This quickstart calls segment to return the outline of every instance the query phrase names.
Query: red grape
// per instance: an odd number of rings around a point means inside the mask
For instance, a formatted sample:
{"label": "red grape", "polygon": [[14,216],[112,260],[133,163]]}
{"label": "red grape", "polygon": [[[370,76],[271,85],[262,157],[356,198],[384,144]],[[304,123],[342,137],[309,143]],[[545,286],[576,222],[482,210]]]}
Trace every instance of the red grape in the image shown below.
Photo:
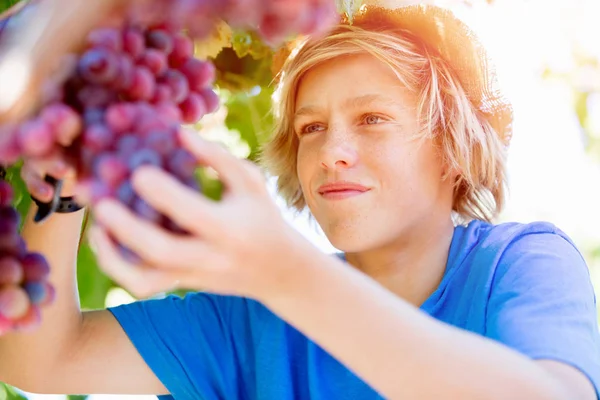
{"label": "red grape", "polygon": [[135,107],[131,104],[127,103],[118,103],[110,106],[106,111],[105,117],[109,129],[119,134],[124,133],[132,129],[137,115]]}
{"label": "red grape", "polygon": [[128,159],[128,163],[130,171],[133,171],[142,165],[161,166],[162,160],[159,154],[155,151],[149,148],[143,148],[133,153],[134,154]]}
{"label": "red grape", "polygon": [[85,126],[97,124],[105,124],[105,111],[100,108],[88,108],[84,111],[83,118]]}
{"label": "red grape", "polygon": [[167,102],[172,100],[173,94],[171,89],[168,85],[161,83],[157,83],[155,89],[154,95],[150,102],[156,104]]}
{"label": "red grape", "polygon": [[5,334],[13,330],[14,328],[14,322],[10,319],[0,314],[0,336]]}
{"label": "red grape", "polygon": [[56,297],[56,291],[53,285],[46,281],[45,283],[44,281],[45,292],[45,296],[43,300],[41,301],[40,306],[44,306],[51,305],[54,301]]}
{"label": "red grape", "polygon": [[147,101],[151,99],[153,95],[155,88],[156,82],[154,77],[151,71],[147,67],[139,66],[135,69],[134,73],[132,85],[128,90],[127,93],[132,100],[142,100]]}
{"label": "red grape", "polygon": [[182,121],[182,112],[178,106],[168,102],[164,102],[156,105],[156,113],[159,120],[166,121]]}
{"label": "red grape", "polygon": [[16,330],[23,332],[31,332],[37,328],[38,328],[41,322],[41,312],[38,306],[32,304],[28,309],[25,315],[21,317],[14,322],[14,326]]}
{"label": "red grape", "polygon": [[88,108],[104,108],[116,100],[116,94],[107,87],[96,85],[84,85],[77,93],[77,100],[83,107]]}
{"label": "red grape", "polygon": [[137,150],[141,149],[143,142],[141,138],[133,134],[129,134],[121,137],[118,141],[116,145],[117,151],[123,158],[128,158],[132,156]]}
{"label": "red grape", "polygon": [[160,224],[162,219],[162,215],[146,202],[142,199],[138,197],[134,200],[132,208],[135,213],[140,217],[148,221],[156,224]]}
{"label": "red grape", "polygon": [[133,60],[129,55],[125,54],[121,54],[119,58],[119,69],[118,74],[112,85],[116,90],[126,90],[130,89],[134,82],[135,74],[135,64]]}
{"label": "red grape", "polygon": [[37,305],[41,304],[48,296],[46,292],[46,285],[42,282],[27,282],[23,287],[27,294],[32,304]]}
{"label": "red grape", "polygon": [[163,52],[156,49],[149,48],[145,51],[138,62],[138,64],[147,67],[156,77],[162,74],[168,69],[168,60],[167,55]]}
{"label": "red grape", "polygon": [[4,126],[0,125],[0,163],[7,165],[15,163],[22,156],[22,151],[19,142],[18,133],[19,129],[8,124]]}
{"label": "red grape", "polygon": [[190,89],[194,91],[198,91],[210,87],[215,80],[216,70],[213,64],[209,62],[191,58],[181,66],[180,71],[185,75],[188,80]]}
{"label": "red grape", "polygon": [[53,147],[55,141],[50,128],[47,123],[40,119],[25,122],[18,131],[18,138],[20,147],[23,154],[33,157],[38,157],[48,155]]}
{"label": "red grape", "polygon": [[14,208],[10,206],[6,206],[4,207],[0,207],[0,226],[5,226],[9,229],[13,231],[17,231],[19,227],[21,220],[21,216],[18,211]]}
{"label": "red grape", "polygon": [[145,48],[145,41],[143,33],[138,28],[129,27],[124,30],[123,35],[123,46],[125,51],[132,57],[136,60],[142,54]]}
{"label": "red grape", "polygon": [[23,257],[21,261],[24,273],[24,278],[25,282],[30,282],[41,281],[45,280],[48,276],[50,272],[50,267],[48,263],[42,254],[33,252],[30,252]]}
{"label": "red grape", "polygon": [[23,268],[21,264],[15,257],[6,256],[0,259],[0,287],[7,285],[17,285],[21,283],[24,279],[24,273]]}
{"label": "red grape", "polygon": [[7,182],[1,179],[0,184],[0,207],[9,207],[12,203],[14,195],[14,192],[12,186]]}
{"label": "red grape", "polygon": [[96,154],[98,154],[102,151],[108,149],[111,144],[113,143],[115,135],[112,130],[108,127],[104,125],[99,124],[95,124],[90,126],[84,131],[83,136],[83,144]]}
{"label": "red grape", "polygon": [[82,120],[79,114],[69,106],[61,103],[54,103],[45,108],[42,112],[41,115],[42,120],[47,123],[53,133],[51,136],[55,138],[59,143],[69,145],[71,141],[82,129]]}
{"label": "red grape", "polygon": [[159,29],[151,31],[146,35],[146,42],[147,46],[160,50],[168,55],[172,51],[174,46],[174,42],[172,37],[167,31]]}
{"label": "red grape", "polygon": [[126,163],[120,158],[117,155],[109,153],[104,153],[96,160],[95,171],[95,176],[105,183],[111,188],[117,188],[127,177],[129,172]]}
{"label": "red grape", "polygon": [[171,89],[172,93],[172,101],[178,104],[185,100],[189,93],[190,89],[188,81],[185,75],[179,71],[174,69],[170,69],[164,74],[162,79],[162,83],[166,84]]}
{"label": "red grape", "polygon": [[135,198],[135,192],[132,185],[130,181],[126,181],[121,184],[117,190],[117,199],[121,202],[126,205],[132,205]]}
{"label": "red grape", "polygon": [[178,67],[189,59],[193,57],[194,45],[190,38],[180,33],[181,34],[176,34],[173,38],[173,51],[169,54],[168,59],[170,67]]}
{"label": "red grape", "polygon": [[30,305],[30,301],[25,290],[18,286],[9,286],[0,288],[0,315],[13,320],[20,318],[26,315]]}
{"label": "red grape", "polygon": [[177,146],[177,142],[175,136],[169,132],[159,131],[153,131],[148,134],[144,141],[144,145],[158,153],[160,155],[166,158],[170,156],[175,150]]}
{"label": "red grape", "polygon": [[180,178],[188,177],[193,175],[197,167],[197,161],[193,155],[186,150],[182,148],[177,148],[168,160],[167,167],[168,165],[168,170],[176,176]]}
{"label": "red grape", "polygon": [[204,97],[196,93],[190,93],[186,100],[180,104],[180,108],[182,113],[182,119],[184,123],[193,124],[200,120],[207,112],[207,105],[204,99]]}
{"label": "red grape", "polygon": [[88,36],[88,43],[91,47],[100,48],[105,48],[114,52],[121,52],[123,47],[123,36],[120,30],[113,28],[99,28],[92,31]]}
{"label": "red grape", "polygon": [[87,51],[81,58],[79,62],[79,71],[82,77],[92,84],[106,84],[116,79],[119,70],[119,61],[116,53],[103,48],[94,48]]}

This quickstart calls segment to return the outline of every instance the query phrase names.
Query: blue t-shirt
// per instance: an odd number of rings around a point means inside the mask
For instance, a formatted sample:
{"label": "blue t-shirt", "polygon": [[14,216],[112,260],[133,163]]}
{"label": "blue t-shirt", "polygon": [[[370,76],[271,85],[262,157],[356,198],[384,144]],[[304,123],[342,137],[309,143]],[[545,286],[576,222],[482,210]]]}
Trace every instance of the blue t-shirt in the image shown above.
{"label": "blue t-shirt", "polygon": [[[551,224],[545,223],[492,225],[474,220],[467,226],[456,226],[450,249],[445,274],[438,288],[422,305],[421,310],[444,322],[498,341],[534,359],[553,359],[572,365],[587,374],[598,392],[600,385],[600,345],[594,292],[584,259],[567,236]],[[244,298],[192,292],[183,298],[175,296],[123,305],[111,310],[145,361],[170,392],[164,399],[188,400],[245,399],[277,400],[296,399],[330,400],[335,399],[382,399],[376,392],[317,345],[258,302]]]}

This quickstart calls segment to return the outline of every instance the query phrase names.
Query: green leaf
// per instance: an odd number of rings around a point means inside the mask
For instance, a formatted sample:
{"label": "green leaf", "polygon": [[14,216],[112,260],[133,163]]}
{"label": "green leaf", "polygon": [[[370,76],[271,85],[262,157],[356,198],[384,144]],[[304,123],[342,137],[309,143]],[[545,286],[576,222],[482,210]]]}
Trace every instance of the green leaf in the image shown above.
{"label": "green leaf", "polygon": [[27,397],[25,396],[16,389],[10,386],[3,383],[0,383],[0,400],[27,400]]}
{"label": "green leaf", "polygon": [[1,13],[13,6],[15,4],[16,4],[21,0],[0,0],[0,13]]}
{"label": "green leaf", "polygon": [[588,120],[589,116],[588,109],[588,103],[589,93],[585,92],[575,91],[574,102],[574,109],[580,124],[582,128],[587,129],[588,127]]}
{"label": "green leaf", "polygon": [[273,127],[273,117],[271,111],[273,88],[262,86],[257,94],[245,92],[232,95],[227,102],[228,113],[225,121],[227,128],[240,132],[242,139],[247,142],[251,150],[249,160],[255,160],[261,145],[269,138]]}
{"label": "green leaf", "polygon": [[250,32],[244,31],[237,31],[233,33],[232,42],[232,48],[235,52],[238,57],[241,58],[246,56],[250,54],[250,49],[252,45],[252,37]]}
{"label": "green leaf", "polygon": [[83,241],[80,246],[77,262],[78,263],[77,274],[80,298],[82,309],[94,309],[105,308],[105,301],[109,290],[116,285],[99,269],[96,257],[93,251],[87,242]]}
{"label": "green leaf", "polygon": [[25,183],[20,175],[22,165],[22,161],[7,168],[6,173],[6,180],[12,185],[14,193],[14,199],[13,204],[22,217],[22,224],[25,219],[31,205],[32,201]]}
{"label": "green leaf", "polygon": [[366,1],[358,0],[336,0],[337,9],[339,13],[345,13],[349,20],[352,21],[354,16],[358,11],[363,3],[366,3]]}
{"label": "green leaf", "polygon": [[197,178],[201,185],[203,194],[210,199],[217,201],[221,200],[223,188],[222,182],[210,173],[207,169],[203,168],[199,168],[196,173]]}
{"label": "green leaf", "polygon": [[216,85],[221,88],[235,92],[248,90],[256,86],[266,86],[270,85],[272,79],[272,75],[270,67],[272,57],[270,52],[268,56],[256,59],[249,53],[242,57],[239,57],[233,48],[224,48],[213,61],[217,71],[217,78]]}

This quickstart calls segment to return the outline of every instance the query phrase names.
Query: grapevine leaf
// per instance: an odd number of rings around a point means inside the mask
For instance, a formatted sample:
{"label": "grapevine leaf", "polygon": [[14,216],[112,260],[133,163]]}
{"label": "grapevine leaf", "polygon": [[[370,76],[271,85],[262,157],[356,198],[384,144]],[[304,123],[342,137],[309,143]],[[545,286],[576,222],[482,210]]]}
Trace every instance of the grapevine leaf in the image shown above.
{"label": "grapevine leaf", "polygon": [[242,138],[247,142],[250,147],[251,151],[249,159],[255,160],[261,145],[266,141],[271,133],[273,122],[272,112],[270,112],[271,106],[271,99],[273,92],[272,87],[261,87],[259,93],[238,93],[230,97],[226,105],[228,112],[225,122],[228,128],[240,132]]}
{"label": "grapevine leaf", "polygon": [[[336,0],[337,9],[339,13],[345,13],[349,20],[352,21],[353,17],[358,11],[363,3],[367,3],[367,1],[359,0]],[[377,3],[377,1],[370,1],[370,3]]]}
{"label": "grapevine leaf", "polygon": [[231,47],[233,34],[229,25],[222,21],[219,21],[216,25],[214,30],[208,38],[195,43],[195,56],[200,59],[215,58],[225,47]]}
{"label": "grapevine leaf", "polygon": [[257,86],[269,86],[272,80],[271,65],[272,56],[256,59],[249,54],[240,58],[232,48],[224,48],[222,52],[217,56],[213,62],[217,71],[217,84],[220,88],[229,90],[233,92],[245,91]]}

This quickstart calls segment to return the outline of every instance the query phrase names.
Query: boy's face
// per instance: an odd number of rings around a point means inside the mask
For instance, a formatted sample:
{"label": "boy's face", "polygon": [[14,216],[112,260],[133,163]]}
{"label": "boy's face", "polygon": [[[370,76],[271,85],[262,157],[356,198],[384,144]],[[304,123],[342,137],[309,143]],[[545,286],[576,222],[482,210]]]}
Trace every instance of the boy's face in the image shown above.
{"label": "boy's face", "polygon": [[[299,139],[297,171],[307,205],[329,239],[336,248],[346,252],[368,251],[402,243],[449,219],[452,205],[452,185],[449,180],[443,181],[444,168],[441,155],[431,140],[413,139],[418,130],[416,99],[403,88],[390,68],[368,54],[329,61],[311,70],[302,80],[297,94],[294,127]],[[345,191],[322,193],[321,185],[343,181],[363,187],[347,187]]]}

